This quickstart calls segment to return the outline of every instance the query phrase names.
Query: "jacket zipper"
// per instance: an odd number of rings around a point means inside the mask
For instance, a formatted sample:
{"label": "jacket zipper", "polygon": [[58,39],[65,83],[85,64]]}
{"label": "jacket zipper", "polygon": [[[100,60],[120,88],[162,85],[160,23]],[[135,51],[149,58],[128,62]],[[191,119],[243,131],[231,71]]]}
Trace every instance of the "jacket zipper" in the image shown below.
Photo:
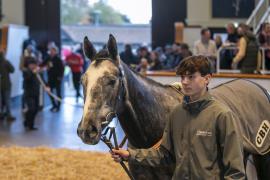
{"label": "jacket zipper", "polygon": [[188,171],[189,179],[191,179],[191,172],[190,168],[191,168],[190,156],[191,148],[190,143],[191,145],[190,140],[190,130],[191,124],[190,126],[191,122],[190,120],[188,128],[188,145],[189,149],[188,154]]}

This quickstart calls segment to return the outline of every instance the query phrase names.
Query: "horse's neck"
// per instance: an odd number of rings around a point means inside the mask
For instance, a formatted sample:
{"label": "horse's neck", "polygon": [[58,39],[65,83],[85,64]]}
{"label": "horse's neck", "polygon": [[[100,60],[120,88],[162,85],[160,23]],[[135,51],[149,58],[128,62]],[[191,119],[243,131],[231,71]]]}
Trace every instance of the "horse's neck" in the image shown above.
{"label": "horse's neck", "polygon": [[127,89],[126,98],[125,109],[121,114],[119,118],[122,126],[128,137],[131,144],[137,147],[143,148],[150,147],[154,143],[158,141],[161,137],[169,114],[173,108],[178,102],[177,93],[169,88],[160,84],[150,81],[149,81],[133,72],[124,65],[125,78],[126,82],[125,84]]}

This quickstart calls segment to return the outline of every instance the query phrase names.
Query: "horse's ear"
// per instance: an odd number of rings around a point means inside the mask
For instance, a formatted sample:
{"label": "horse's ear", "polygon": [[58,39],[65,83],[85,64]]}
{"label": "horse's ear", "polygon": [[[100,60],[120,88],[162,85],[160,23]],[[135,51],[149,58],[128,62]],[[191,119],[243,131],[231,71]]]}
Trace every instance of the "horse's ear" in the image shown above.
{"label": "horse's ear", "polygon": [[91,61],[92,59],[96,54],[96,50],[91,42],[89,41],[87,36],[85,36],[84,41],[84,52],[87,58],[89,58]]}
{"label": "horse's ear", "polygon": [[107,45],[108,50],[113,59],[113,60],[117,60],[117,57],[118,53],[116,40],[112,34],[111,35],[110,33],[109,38]]}

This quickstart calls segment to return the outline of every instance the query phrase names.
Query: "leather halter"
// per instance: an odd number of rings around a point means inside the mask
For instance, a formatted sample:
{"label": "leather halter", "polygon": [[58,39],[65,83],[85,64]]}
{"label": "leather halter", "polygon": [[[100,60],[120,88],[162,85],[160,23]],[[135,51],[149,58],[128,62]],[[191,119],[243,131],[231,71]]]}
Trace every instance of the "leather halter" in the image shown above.
{"label": "leather halter", "polygon": [[[116,100],[114,104],[114,111],[113,111],[109,112],[106,116],[106,121],[102,122],[102,125],[105,127],[111,122],[114,117],[117,117],[117,113],[115,111],[116,111],[117,103],[124,99],[126,96],[126,91],[124,83],[124,71],[122,65],[119,63],[118,69],[119,73],[119,85],[118,89],[117,96]],[[107,60],[111,61],[114,65],[115,63],[113,59],[108,57],[109,58],[98,58],[93,61]]]}

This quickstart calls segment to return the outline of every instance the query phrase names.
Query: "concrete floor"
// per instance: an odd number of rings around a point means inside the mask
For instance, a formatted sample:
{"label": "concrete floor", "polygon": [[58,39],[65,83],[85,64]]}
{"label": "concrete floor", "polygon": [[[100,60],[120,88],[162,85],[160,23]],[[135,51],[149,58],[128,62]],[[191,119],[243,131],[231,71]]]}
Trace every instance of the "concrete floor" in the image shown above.
{"label": "concrete floor", "polygon": [[[45,106],[43,110],[39,112],[36,118],[35,125],[38,129],[37,131],[30,131],[26,130],[23,126],[23,118],[21,110],[21,106],[19,102],[16,103],[12,102],[12,114],[16,117],[15,121],[11,122],[4,120],[0,120],[0,146],[14,146],[12,145],[21,146],[33,147],[38,146],[45,146],[57,148],[66,148],[84,150],[97,151],[101,151],[105,152],[109,150],[106,145],[102,142],[96,145],[87,145],[83,143],[77,135],[77,126],[81,118],[82,114],[82,99],[77,103],[75,102],[75,98],[69,95],[74,94],[73,91],[67,88],[67,92],[65,92],[65,97],[64,99],[65,103],[63,103],[59,112],[54,113],[49,110],[51,106]],[[121,129],[118,124],[117,129],[117,135],[119,139],[123,137],[123,133]]]}

